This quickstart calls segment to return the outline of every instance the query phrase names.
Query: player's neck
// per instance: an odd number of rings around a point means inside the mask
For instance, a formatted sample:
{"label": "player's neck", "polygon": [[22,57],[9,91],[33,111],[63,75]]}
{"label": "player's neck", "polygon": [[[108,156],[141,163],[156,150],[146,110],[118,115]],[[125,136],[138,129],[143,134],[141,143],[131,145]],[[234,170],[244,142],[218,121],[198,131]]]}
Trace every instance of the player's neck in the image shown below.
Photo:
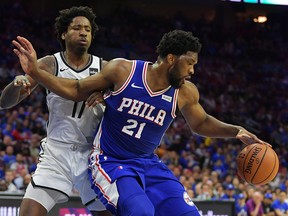
{"label": "player's neck", "polygon": [[162,65],[157,63],[154,63],[154,64],[148,67],[146,77],[147,82],[151,90],[154,92],[160,91],[165,89],[169,87],[170,85],[170,84],[165,73],[163,73]]}
{"label": "player's neck", "polygon": [[87,53],[86,52],[82,54],[77,54],[73,52],[67,50],[63,52],[64,54],[65,59],[68,64],[73,68],[77,70],[82,70],[80,69],[85,68],[89,61],[89,59],[90,55]]}

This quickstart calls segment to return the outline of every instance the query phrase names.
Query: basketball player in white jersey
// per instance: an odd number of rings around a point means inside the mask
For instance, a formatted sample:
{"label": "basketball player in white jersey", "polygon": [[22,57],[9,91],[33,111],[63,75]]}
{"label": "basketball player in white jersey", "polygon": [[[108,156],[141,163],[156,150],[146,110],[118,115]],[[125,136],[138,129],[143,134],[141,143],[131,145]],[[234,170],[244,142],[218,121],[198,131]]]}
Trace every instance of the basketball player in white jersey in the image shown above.
{"label": "basketball player in white jersey", "polygon": [[[83,203],[90,210],[93,215],[111,215],[97,198],[95,193],[91,188],[88,176],[88,156],[91,150],[94,136],[100,120],[102,118],[103,110],[100,104],[95,106],[98,102],[99,98],[96,94],[92,94],[89,98],[93,101],[86,105],[84,101],[80,102],[76,102],[65,99],[51,92],[47,91],[47,104],[49,111],[49,121],[47,125],[47,137],[41,143],[41,151],[39,157],[39,162],[36,170],[27,189],[20,207],[20,216],[45,216],[53,207],[56,203],[67,202],[74,188],[78,190]],[[60,11],[60,15],[56,19],[55,26],[58,38],[63,50],[53,55],[46,56],[38,60],[40,67],[50,73],[56,76],[74,79],[81,79],[92,75],[101,70],[103,62],[101,58],[89,54],[88,51],[92,40],[98,27],[94,20],[95,15],[90,7],[73,7]],[[39,84],[28,75],[24,76],[17,76],[3,91],[1,98],[1,107],[6,108],[11,108],[28,96],[35,88]],[[86,108],[89,106],[95,107],[92,109]]]}

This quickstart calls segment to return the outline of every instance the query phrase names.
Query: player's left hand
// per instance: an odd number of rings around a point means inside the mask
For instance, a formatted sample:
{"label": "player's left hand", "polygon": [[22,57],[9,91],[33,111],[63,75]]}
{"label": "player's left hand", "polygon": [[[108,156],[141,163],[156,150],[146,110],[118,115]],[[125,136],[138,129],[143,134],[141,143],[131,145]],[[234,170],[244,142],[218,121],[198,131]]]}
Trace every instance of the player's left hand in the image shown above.
{"label": "player's left hand", "polygon": [[19,75],[15,77],[13,82],[14,84],[14,86],[22,87],[27,93],[29,96],[31,93],[31,87],[30,89],[31,84],[29,80],[26,76],[20,75]]}
{"label": "player's left hand", "polygon": [[256,143],[265,144],[263,145],[268,145],[269,147],[273,147],[270,144],[260,139],[255,135],[251,133],[245,129],[240,129],[237,135],[236,134],[236,138],[241,140],[244,144],[248,145]]}
{"label": "player's left hand", "polygon": [[87,98],[85,103],[86,107],[91,108],[95,107],[97,104],[101,104],[105,106],[105,104],[102,92],[95,92],[93,93]]}

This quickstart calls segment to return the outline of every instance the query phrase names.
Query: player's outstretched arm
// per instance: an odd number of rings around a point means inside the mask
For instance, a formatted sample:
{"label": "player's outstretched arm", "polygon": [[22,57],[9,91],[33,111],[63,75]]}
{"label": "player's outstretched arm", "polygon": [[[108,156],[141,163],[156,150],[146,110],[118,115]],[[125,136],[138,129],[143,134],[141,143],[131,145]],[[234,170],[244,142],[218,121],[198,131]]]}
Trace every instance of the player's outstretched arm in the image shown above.
{"label": "player's outstretched arm", "polygon": [[[26,75],[26,76],[21,75],[14,77],[14,80],[3,89],[0,100],[0,106],[3,108],[7,109],[12,107],[16,105],[28,96],[31,92],[37,85],[37,81],[36,83],[30,76]],[[18,57],[22,59],[23,63],[25,59],[23,55],[18,55]]]}
{"label": "player's outstretched arm", "polygon": [[[28,75],[19,75],[14,78],[14,80],[5,87],[2,92],[0,100],[0,106],[5,109],[8,109],[15,106],[16,105],[31,94],[31,93],[38,85],[38,84],[33,78]],[[48,71],[53,74],[55,73],[55,60],[53,56],[46,56],[38,60],[38,63],[39,67],[43,69]]]}
{"label": "player's outstretched arm", "polygon": [[13,51],[18,57],[24,72],[53,92],[64,98],[76,101],[81,101],[87,99],[93,92],[105,90],[109,88],[114,86],[116,78],[120,76],[118,71],[121,71],[121,61],[117,60],[109,62],[100,73],[97,73],[84,79],[78,80],[57,77],[51,74],[44,72],[48,72],[39,67],[37,63],[37,57],[36,52],[30,42],[26,38],[18,36],[17,39],[12,42],[16,47]]}
{"label": "player's outstretched arm", "polygon": [[240,126],[226,123],[221,121],[206,113],[202,106],[200,105],[199,100],[199,94],[198,90],[195,85],[187,81],[180,89],[179,94],[179,98],[178,105],[183,115],[192,131],[200,135],[208,137],[219,138],[237,138],[241,140],[244,144],[248,145],[253,143],[257,143],[268,144],[261,140],[255,135],[247,131],[247,130]]}
{"label": "player's outstretched arm", "polygon": [[8,109],[16,105],[29,95],[31,92],[31,81],[30,83],[31,77],[20,75],[19,75],[15,77],[14,80],[5,87],[2,92],[0,100],[0,107],[5,108],[3,109]]}
{"label": "player's outstretched arm", "polygon": [[[25,73],[30,76],[35,80],[40,83],[46,86],[49,90],[53,91],[61,96],[65,97],[65,96],[69,99],[76,100],[78,96],[77,95],[77,82],[76,80],[63,80],[52,75],[48,73],[42,69],[38,67],[37,60],[37,55],[31,43],[26,38],[18,36],[17,39],[12,41],[13,44],[16,48],[13,49],[14,53],[18,56],[21,66]],[[61,85],[63,86],[61,89]]]}

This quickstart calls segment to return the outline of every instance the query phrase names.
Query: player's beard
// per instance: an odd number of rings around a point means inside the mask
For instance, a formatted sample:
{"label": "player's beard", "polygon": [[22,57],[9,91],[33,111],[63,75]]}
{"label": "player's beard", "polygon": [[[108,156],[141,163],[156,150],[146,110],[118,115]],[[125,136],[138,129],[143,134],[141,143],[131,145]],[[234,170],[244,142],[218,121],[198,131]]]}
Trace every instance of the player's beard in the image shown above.
{"label": "player's beard", "polygon": [[87,53],[87,47],[82,46],[79,46],[75,47],[75,53],[79,54],[77,55],[83,55],[86,51]]}
{"label": "player's beard", "polygon": [[88,51],[89,47],[81,45],[77,43],[74,43],[70,42],[69,46],[73,51],[76,55],[80,56],[82,55]]}

